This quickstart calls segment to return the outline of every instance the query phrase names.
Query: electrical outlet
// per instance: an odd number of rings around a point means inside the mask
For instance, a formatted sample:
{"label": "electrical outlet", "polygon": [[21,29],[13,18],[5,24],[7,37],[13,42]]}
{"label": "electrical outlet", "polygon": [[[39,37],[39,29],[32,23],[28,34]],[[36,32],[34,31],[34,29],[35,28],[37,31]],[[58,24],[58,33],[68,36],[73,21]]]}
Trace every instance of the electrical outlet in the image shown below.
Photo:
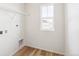
{"label": "electrical outlet", "polygon": [[3,34],[3,31],[0,31],[0,34]]}

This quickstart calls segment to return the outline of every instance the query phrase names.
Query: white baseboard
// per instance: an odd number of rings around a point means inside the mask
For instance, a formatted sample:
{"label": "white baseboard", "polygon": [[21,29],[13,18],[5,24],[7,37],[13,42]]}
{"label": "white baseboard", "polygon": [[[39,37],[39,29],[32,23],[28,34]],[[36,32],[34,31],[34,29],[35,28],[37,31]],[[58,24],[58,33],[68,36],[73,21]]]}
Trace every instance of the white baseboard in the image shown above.
{"label": "white baseboard", "polygon": [[13,52],[10,56],[12,56],[21,49],[26,45],[21,45],[18,49]]}
{"label": "white baseboard", "polygon": [[56,53],[61,55],[65,55],[63,54],[65,53],[57,51],[53,51],[45,49],[38,47],[33,46],[24,44],[23,45],[18,48],[20,49],[18,49],[12,54],[10,55],[12,56],[18,51],[24,47],[25,46],[31,47],[39,49],[48,51]]}
{"label": "white baseboard", "polygon": [[62,52],[51,50],[53,51],[46,49],[45,49],[38,47],[33,46],[29,45],[24,45],[26,46],[35,48],[43,50],[48,51],[55,53],[62,55],[64,55],[64,53]]}

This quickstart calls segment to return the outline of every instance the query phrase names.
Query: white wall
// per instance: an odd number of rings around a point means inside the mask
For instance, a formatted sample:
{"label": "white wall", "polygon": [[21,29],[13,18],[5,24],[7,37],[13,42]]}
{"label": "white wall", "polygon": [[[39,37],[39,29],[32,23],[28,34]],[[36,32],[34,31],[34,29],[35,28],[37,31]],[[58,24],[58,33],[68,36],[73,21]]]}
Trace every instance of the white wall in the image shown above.
{"label": "white wall", "polygon": [[65,53],[67,55],[77,55],[75,56],[79,55],[79,35],[78,37],[79,33],[79,4],[77,3],[69,3],[71,4],[66,4],[66,10],[65,8],[66,14],[65,13],[66,19],[66,23],[65,21],[66,27],[66,42],[65,40],[66,44],[66,46],[65,50],[66,48]]}
{"label": "white wall", "polygon": [[30,4],[26,4],[26,12],[30,13],[29,14],[29,16],[26,16],[26,25],[25,23],[26,27],[26,31],[25,29],[26,33],[26,38],[25,45],[32,46],[33,47],[42,49],[50,51],[63,52],[64,54],[64,47],[65,33],[65,29],[64,20],[65,22],[64,17],[64,5],[62,4],[55,4],[55,19],[54,17],[55,21],[55,31],[53,32],[46,32],[40,31],[40,17],[39,19],[40,11],[40,5],[43,5],[41,4],[35,4],[37,3],[33,4],[34,3]]}
{"label": "white wall", "polygon": [[[16,4],[0,4],[0,31],[4,31],[3,32],[2,36],[0,33],[0,55],[4,55],[2,56],[6,55],[10,55],[14,54],[17,50],[18,48],[19,50],[19,43],[18,43],[20,39],[24,39],[24,35],[23,31],[22,27],[23,29],[23,23],[21,22],[24,22],[23,19],[24,21],[23,16],[23,15],[18,14],[10,11],[10,12],[2,9],[6,9],[6,8],[10,10],[13,10],[17,12],[17,11],[22,12],[23,12],[24,6],[24,4],[18,4],[14,3]],[[16,27],[16,24],[19,24],[19,27]],[[5,30],[8,30],[7,34],[6,32],[5,34]]]}

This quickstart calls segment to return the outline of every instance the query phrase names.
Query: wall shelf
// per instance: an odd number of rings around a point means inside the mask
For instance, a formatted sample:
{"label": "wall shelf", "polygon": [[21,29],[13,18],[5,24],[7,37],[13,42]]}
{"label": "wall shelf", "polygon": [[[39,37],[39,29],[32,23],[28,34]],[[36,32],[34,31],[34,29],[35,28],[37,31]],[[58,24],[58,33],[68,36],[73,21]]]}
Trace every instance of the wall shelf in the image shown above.
{"label": "wall shelf", "polygon": [[28,16],[28,14],[21,11],[11,10],[13,9],[5,8],[0,6],[0,10],[3,10],[9,12],[16,13],[21,15]]}

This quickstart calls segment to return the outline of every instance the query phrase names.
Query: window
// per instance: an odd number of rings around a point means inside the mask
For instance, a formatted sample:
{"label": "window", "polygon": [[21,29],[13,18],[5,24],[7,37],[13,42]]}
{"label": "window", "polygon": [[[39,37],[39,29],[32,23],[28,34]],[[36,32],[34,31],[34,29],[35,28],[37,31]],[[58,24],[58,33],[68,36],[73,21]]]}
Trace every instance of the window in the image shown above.
{"label": "window", "polygon": [[41,23],[40,27],[41,25],[40,29],[46,31],[54,31],[55,30],[54,27],[54,6],[50,5],[51,6],[45,5],[43,6],[41,6],[40,9],[40,15]]}

